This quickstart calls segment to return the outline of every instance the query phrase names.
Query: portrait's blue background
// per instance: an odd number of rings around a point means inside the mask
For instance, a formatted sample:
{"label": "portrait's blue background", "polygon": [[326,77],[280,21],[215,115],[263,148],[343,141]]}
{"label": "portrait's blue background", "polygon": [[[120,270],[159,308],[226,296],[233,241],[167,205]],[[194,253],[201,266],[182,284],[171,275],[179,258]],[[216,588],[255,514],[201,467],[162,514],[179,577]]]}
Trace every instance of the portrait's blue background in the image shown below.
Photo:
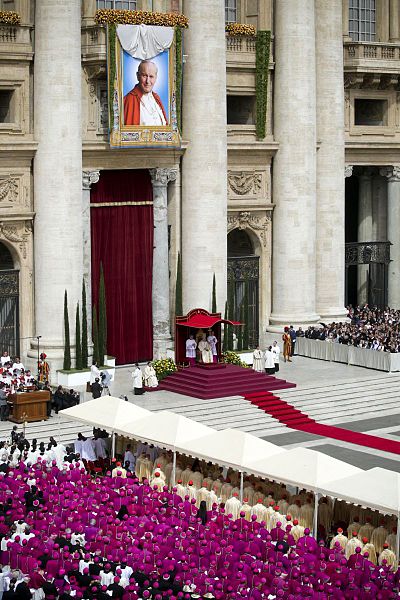
{"label": "portrait's blue background", "polygon": [[[150,60],[156,64],[158,69],[157,81],[153,89],[160,97],[166,113],[168,122],[170,121],[169,108],[169,50],[166,50]],[[132,58],[127,52],[123,51],[123,94],[124,96],[132,90],[138,82],[136,74],[141,60]]]}

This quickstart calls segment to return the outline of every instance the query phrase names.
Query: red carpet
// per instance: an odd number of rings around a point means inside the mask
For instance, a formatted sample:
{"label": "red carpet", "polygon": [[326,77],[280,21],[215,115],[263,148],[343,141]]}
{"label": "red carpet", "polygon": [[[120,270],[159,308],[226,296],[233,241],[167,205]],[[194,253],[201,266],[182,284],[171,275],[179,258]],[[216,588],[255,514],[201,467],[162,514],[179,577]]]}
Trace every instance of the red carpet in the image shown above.
{"label": "red carpet", "polygon": [[245,398],[265,412],[282,423],[293,429],[299,430],[308,433],[340,440],[350,443],[400,455],[400,442],[395,441],[367,434],[351,431],[347,429],[337,427],[318,423],[314,420],[291,405],[275,396],[270,392],[258,392],[256,393],[244,394]]}
{"label": "red carpet", "polygon": [[208,366],[198,366],[186,368],[170,375],[161,381],[157,389],[166,390],[201,399],[209,399],[248,394],[258,392],[264,394],[266,389],[275,390],[296,387],[294,384],[263,373],[258,373],[253,370],[233,365],[222,363]]}

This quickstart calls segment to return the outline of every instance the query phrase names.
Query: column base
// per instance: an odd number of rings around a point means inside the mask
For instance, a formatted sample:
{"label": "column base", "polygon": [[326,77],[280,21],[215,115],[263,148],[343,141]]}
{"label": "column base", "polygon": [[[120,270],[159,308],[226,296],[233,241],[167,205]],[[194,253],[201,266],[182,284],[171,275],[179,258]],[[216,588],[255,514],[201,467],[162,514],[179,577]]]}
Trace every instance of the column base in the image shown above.
{"label": "column base", "polygon": [[343,307],[321,307],[320,314],[320,320],[327,324],[334,322],[349,322],[347,315],[347,310]]}
{"label": "column base", "polygon": [[292,325],[296,329],[301,326],[303,329],[309,327],[307,326],[318,324],[321,320],[319,315],[315,313],[309,313],[311,314],[286,315],[272,314],[269,320],[269,324],[266,329],[267,332],[276,333],[281,333],[284,327]]}
{"label": "column base", "polygon": [[[58,385],[57,375],[57,371],[63,369],[64,355],[64,346],[63,342],[53,341],[55,340],[49,342],[42,338],[39,339],[39,350],[37,340],[32,340],[31,345],[26,354],[26,367],[30,369],[33,374],[37,375],[38,371],[38,354],[45,353],[50,369],[50,378],[49,380],[52,385]],[[71,346],[71,368],[75,368],[75,346]],[[92,362],[93,345],[89,344],[88,349],[89,353],[88,360],[90,366]]]}
{"label": "column base", "polygon": [[171,337],[166,338],[164,337],[162,338],[153,338],[153,360],[156,360],[167,357],[167,351],[174,349],[174,344]]}

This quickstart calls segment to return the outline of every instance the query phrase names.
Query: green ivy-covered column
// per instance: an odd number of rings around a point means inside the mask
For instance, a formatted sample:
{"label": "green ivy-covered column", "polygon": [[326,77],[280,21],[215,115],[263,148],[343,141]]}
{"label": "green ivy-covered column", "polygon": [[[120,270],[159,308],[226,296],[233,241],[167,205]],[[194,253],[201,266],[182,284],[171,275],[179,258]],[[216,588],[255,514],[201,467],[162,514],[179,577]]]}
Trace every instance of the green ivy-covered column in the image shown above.
{"label": "green ivy-covered column", "polygon": [[256,35],[256,134],[258,139],[265,139],[266,131],[267,106],[268,92],[269,62],[270,53],[271,32],[269,31],[258,31]]}

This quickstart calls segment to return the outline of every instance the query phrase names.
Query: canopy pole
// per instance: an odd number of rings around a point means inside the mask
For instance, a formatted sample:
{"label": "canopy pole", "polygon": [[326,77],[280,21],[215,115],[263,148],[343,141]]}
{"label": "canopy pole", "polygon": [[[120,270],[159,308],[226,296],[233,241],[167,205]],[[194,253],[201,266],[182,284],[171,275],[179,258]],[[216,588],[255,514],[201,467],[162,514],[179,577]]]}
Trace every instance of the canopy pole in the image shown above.
{"label": "canopy pole", "polygon": [[176,452],[174,449],[173,456],[173,460],[172,475],[170,485],[171,489],[175,486],[176,470]]}
{"label": "canopy pole", "polygon": [[400,513],[398,513],[397,522],[397,528],[396,547],[396,551],[398,562],[400,561]]}
{"label": "canopy pole", "polygon": [[115,458],[115,434],[116,433],[112,432],[112,445],[111,452],[112,458]]}
{"label": "canopy pole", "polygon": [[244,475],[242,471],[240,474],[240,501],[242,505],[243,503],[243,495],[244,479]]}
{"label": "canopy pole", "polygon": [[314,509],[313,530],[313,535],[316,540],[317,538],[318,518],[319,495],[318,492],[315,492],[314,497]]}

